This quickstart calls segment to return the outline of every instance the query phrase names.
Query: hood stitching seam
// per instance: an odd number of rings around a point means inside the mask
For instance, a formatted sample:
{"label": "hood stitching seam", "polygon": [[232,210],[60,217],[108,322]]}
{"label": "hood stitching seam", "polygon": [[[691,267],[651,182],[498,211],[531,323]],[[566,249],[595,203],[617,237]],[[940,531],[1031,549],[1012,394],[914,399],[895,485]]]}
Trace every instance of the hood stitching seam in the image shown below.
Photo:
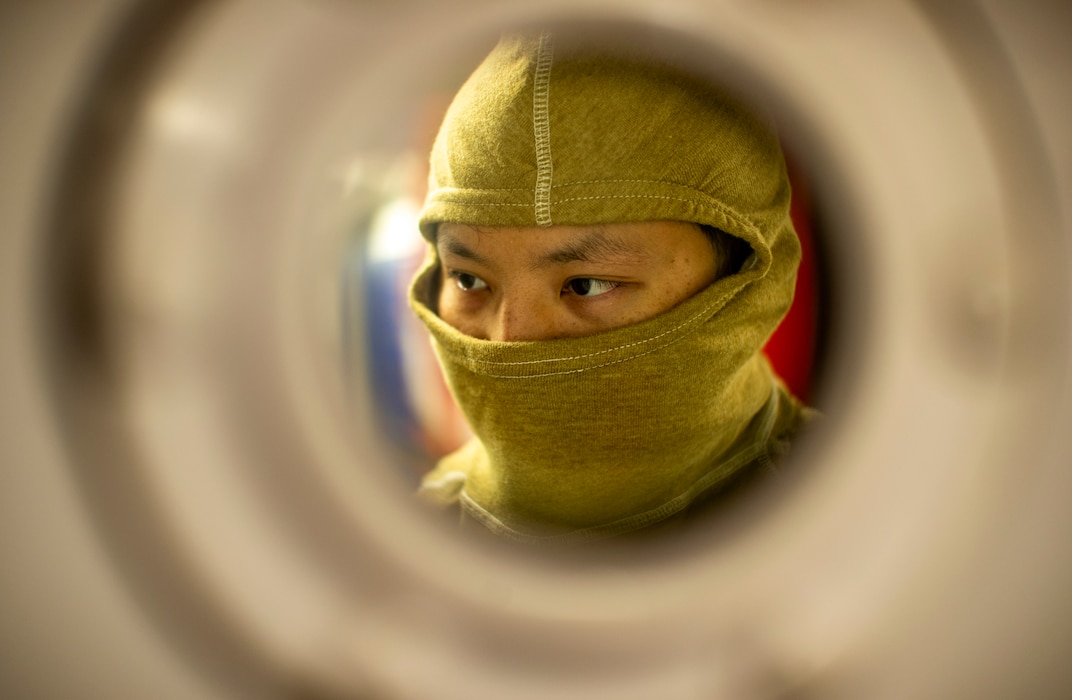
{"label": "hood stitching seam", "polygon": [[550,226],[552,222],[551,214],[550,191],[552,186],[553,168],[550,139],[549,94],[551,65],[553,56],[550,33],[545,32],[540,35],[535,72],[533,94],[533,115],[537,169],[537,177],[534,195],[535,218],[538,226]]}
{"label": "hood stitching seam", "polygon": [[[539,374],[521,375],[505,375],[480,372],[485,377],[500,379],[517,379],[522,380],[581,373],[631,361],[662,350],[683,340],[686,336],[680,336],[671,339],[659,346],[634,354],[597,365],[569,370],[552,371]],[[558,358],[562,360],[579,358]],[[478,370],[471,369],[474,373]]]}

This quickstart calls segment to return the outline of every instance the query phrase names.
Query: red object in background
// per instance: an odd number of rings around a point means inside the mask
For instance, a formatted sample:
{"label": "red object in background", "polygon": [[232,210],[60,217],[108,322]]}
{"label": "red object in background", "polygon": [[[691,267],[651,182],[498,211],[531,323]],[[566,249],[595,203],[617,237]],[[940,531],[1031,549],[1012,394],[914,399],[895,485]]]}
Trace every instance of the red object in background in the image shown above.
{"label": "red object in background", "polygon": [[789,173],[792,190],[790,214],[801,243],[802,258],[796,282],[794,301],[786,317],[763,349],[775,370],[795,396],[807,403],[810,397],[816,350],[819,300],[811,205],[806,185],[799,173],[790,162]]}

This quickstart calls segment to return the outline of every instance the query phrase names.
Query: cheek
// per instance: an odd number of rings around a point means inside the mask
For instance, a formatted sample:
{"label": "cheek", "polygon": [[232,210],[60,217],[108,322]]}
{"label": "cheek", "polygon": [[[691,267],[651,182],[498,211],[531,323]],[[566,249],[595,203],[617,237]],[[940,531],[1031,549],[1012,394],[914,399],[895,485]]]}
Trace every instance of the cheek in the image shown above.
{"label": "cheek", "polygon": [[481,337],[482,332],[479,309],[474,307],[474,300],[457,291],[449,289],[441,289],[438,298],[438,315],[446,323],[456,329],[470,336]]}
{"label": "cheek", "polygon": [[451,290],[441,288],[438,297],[437,311],[441,319],[457,329],[464,316],[459,308],[458,303],[457,294],[452,293]]}
{"label": "cheek", "polygon": [[449,301],[446,297],[446,292],[442,275],[440,273],[440,277],[437,281],[437,290],[434,297],[435,306],[435,310],[438,315],[445,320],[443,312],[449,308]]}

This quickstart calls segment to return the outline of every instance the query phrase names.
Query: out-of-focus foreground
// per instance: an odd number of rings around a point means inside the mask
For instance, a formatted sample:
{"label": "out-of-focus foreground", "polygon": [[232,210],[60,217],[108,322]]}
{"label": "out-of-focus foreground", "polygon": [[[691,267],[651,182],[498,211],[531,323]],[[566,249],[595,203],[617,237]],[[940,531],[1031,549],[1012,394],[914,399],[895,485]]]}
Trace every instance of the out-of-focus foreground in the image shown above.
{"label": "out-of-focus foreground", "polygon": [[[1072,507],[1071,208],[1071,6],[1064,2],[729,2],[721,0],[478,0],[454,1],[232,0],[173,2],[43,0],[0,4],[0,696],[15,698],[547,698],[1064,698],[1072,695]],[[637,550],[532,556],[458,535],[418,510],[408,497],[425,445],[405,445],[368,369],[377,330],[364,296],[370,261],[396,259],[392,226],[406,226],[420,192],[424,141],[450,95],[503,27],[549,19],[617,22],[651,30],[651,40],[710,60],[712,73],[768,100],[820,211],[825,336],[813,392],[827,416],[797,452],[784,487],[745,502],[703,532]],[[441,391],[432,369],[416,367],[416,390]]]}

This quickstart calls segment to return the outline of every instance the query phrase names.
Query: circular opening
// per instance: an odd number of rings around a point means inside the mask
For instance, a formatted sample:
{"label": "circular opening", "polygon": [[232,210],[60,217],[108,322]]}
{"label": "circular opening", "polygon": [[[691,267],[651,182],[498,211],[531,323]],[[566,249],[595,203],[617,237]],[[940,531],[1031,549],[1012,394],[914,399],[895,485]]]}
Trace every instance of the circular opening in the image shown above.
{"label": "circular opening", "polygon": [[[660,539],[651,547],[547,558],[446,531],[409,498],[417,477],[465,431],[443,404],[419,409],[403,400],[399,376],[427,387],[436,375],[430,358],[403,355],[398,340],[420,332],[401,303],[414,253],[395,232],[411,225],[422,187],[424,152],[445,102],[507,24],[503,15],[470,16],[429,9],[434,27],[392,13],[277,7],[257,10],[233,2],[190,14],[185,25],[149,12],[129,33],[161,40],[127,44],[107,61],[71,144],[49,254],[55,372],[78,480],[131,590],[192,655],[227,675],[274,676],[281,667],[314,687],[421,692],[429,681],[400,672],[390,648],[406,647],[419,662],[480,671],[474,686],[515,687],[541,667],[564,671],[536,689],[616,676],[620,685],[643,679],[662,690],[685,678],[701,687],[769,689],[812,675],[881,624],[884,611],[912,608],[904,589],[924,595],[943,562],[970,560],[1002,493],[970,467],[989,464],[1003,483],[1015,472],[1004,438],[977,439],[1011,415],[1023,429],[1024,401],[1002,401],[1025,387],[1004,371],[1008,316],[1024,312],[1005,285],[1008,223],[981,121],[913,12],[886,10],[857,18],[860,36],[914,47],[907,55],[877,47],[856,68],[814,49],[824,32],[811,25],[804,43],[775,21],[745,12],[715,21],[701,13],[588,24],[674,54],[712,81],[763,99],[776,116],[793,169],[799,231],[810,231],[816,275],[803,348],[802,392],[828,416],[788,463],[788,485],[754,495],[694,533]],[[922,81],[915,68],[940,65]],[[855,89],[869,99],[838,100]]]}

